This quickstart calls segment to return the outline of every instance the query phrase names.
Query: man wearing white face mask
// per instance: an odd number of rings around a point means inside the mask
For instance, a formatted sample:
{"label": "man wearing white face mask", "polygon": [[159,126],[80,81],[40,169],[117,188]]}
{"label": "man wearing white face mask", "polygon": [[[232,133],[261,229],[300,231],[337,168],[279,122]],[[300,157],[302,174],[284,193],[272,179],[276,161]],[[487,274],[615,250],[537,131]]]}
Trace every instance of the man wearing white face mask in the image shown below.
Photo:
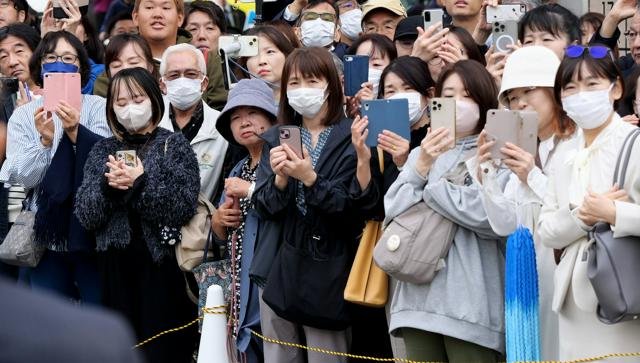
{"label": "man wearing white face mask", "polygon": [[227,149],[228,143],[216,130],[216,122],[220,112],[209,107],[202,99],[202,94],[208,84],[208,79],[206,75],[206,65],[202,53],[196,48],[189,44],[179,44],[170,47],[164,52],[160,69],[161,78],[160,84],[167,106],[160,126],[171,131],[180,132],[190,141],[198,160],[200,170],[201,190],[202,194],[211,200],[218,185]]}
{"label": "man wearing white face mask", "polygon": [[354,40],[358,38],[363,32],[361,23],[363,15],[361,8],[356,0],[341,0],[337,2],[339,10],[340,26],[340,34],[341,32],[340,42],[350,46]]}
{"label": "man wearing white face mask", "polygon": [[293,29],[304,47],[323,47],[329,49],[341,59],[344,55],[347,49],[347,45],[339,41],[341,36],[339,19],[338,17],[339,11],[336,5],[329,1],[325,0],[311,0],[308,4],[302,11],[301,15],[298,20],[297,26]]}

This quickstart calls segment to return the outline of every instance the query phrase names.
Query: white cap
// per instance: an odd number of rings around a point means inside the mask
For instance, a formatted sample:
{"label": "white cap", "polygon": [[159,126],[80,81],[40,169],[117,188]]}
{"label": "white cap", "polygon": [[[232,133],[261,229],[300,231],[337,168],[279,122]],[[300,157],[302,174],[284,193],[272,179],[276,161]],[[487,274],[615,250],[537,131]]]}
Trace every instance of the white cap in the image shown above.
{"label": "white cap", "polygon": [[518,49],[511,54],[508,58],[505,66],[498,98],[499,102],[505,106],[509,106],[506,100],[506,91],[513,89],[527,87],[554,87],[555,79],[557,71],[560,65],[560,61],[554,52],[545,47],[539,46],[529,46]]}

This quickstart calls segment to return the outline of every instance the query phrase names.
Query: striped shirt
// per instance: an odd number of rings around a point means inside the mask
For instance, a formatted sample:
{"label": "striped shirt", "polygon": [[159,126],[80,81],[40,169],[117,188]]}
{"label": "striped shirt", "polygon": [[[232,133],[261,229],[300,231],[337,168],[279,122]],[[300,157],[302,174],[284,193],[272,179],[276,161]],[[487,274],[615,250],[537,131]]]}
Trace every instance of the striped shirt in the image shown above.
{"label": "striped shirt", "polygon": [[[40,140],[40,135],[35,126],[34,114],[37,108],[43,105],[44,99],[40,98],[17,108],[9,119],[7,134],[7,142],[6,159],[0,171],[0,182],[23,185],[25,189],[37,188],[41,182],[63,136],[62,123],[54,112],[53,117],[55,132],[53,142],[50,147],[45,147]],[[108,137],[112,135],[106,119],[106,100],[102,97],[90,95],[83,95],[82,108],[80,114],[80,123],[90,131],[101,136]],[[31,204],[32,209],[35,205],[35,197]]]}

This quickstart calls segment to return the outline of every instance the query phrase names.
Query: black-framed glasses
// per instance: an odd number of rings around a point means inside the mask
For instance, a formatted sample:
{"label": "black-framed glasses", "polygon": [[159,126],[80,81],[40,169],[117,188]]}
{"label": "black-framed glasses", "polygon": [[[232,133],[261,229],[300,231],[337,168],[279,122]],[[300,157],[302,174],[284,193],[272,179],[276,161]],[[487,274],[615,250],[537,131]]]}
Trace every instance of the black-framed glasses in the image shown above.
{"label": "black-framed glasses", "polygon": [[60,56],[55,54],[45,54],[42,60],[46,63],[52,63],[56,62],[59,58],[63,63],[70,64],[72,64],[76,62],[77,59],[78,61],[78,56],[73,54],[65,54]]}
{"label": "black-framed glasses", "polygon": [[565,55],[569,58],[577,58],[582,57],[586,50],[590,57],[594,59],[602,59],[606,57],[610,53],[610,49],[605,46],[589,46],[575,45],[571,45],[567,47]]}

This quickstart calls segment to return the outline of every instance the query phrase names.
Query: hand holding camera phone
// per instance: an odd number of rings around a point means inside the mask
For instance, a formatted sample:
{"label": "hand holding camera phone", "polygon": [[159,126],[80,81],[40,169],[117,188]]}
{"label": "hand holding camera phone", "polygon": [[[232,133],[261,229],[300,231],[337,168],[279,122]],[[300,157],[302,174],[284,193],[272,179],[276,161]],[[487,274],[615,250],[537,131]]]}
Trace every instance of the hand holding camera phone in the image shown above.
{"label": "hand holding camera phone", "polygon": [[301,133],[300,128],[296,126],[279,126],[279,135],[280,145],[288,145],[291,150],[299,157],[297,158],[303,159],[304,155],[302,150],[303,144],[302,146]]}
{"label": "hand holding camera phone", "polygon": [[536,155],[537,149],[537,138],[538,116],[536,112],[521,112],[509,110],[489,110],[487,114],[487,121],[485,126],[485,130],[487,134],[487,141],[496,141],[490,150],[492,159],[508,159],[511,158],[500,151],[508,143],[514,144],[532,155]]}
{"label": "hand holding camera phone", "polygon": [[497,21],[492,23],[492,41],[495,48],[497,52],[502,52],[509,53],[513,51],[512,46],[516,46],[518,39],[518,25],[517,21],[509,20],[505,21]]}
{"label": "hand holding camera phone", "polygon": [[378,135],[387,130],[396,134],[407,140],[410,140],[410,133],[408,103],[408,99],[379,99],[377,100],[368,100],[362,101],[361,110],[362,117],[368,117],[368,135],[365,144],[370,147],[374,147],[378,146]]}
{"label": "hand holding camera phone", "polygon": [[344,84],[345,96],[355,96],[362,87],[362,84],[368,81],[369,71],[369,56],[361,55],[344,55]]}
{"label": "hand holding camera phone", "polygon": [[431,123],[430,127],[432,132],[433,132],[440,128],[444,128],[449,130],[449,136],[451,139],[451,143],[447,146],[449,150],[455,148],[456,140],[456,102],[454,98],[441,98],[433,98],[430,105]]}
{"label": "hand holding camera phone", "polygon": [[428,9],[423,11],[423,25],[424,25],[423,29],[426,31],[432,26],[439,22],[440,24],[439,28],[436,31],[436,33],[441,30],[442,30],[444,21],[444,11],[441,9]]}
{"label": "hand holding camera phone", "polygon": [[487,6],[486,11],[486,20],[489,24],[493,23],[497,21],[509,21],[507,20],[519,21],[522,16],[526,13],[526,5],[522,4],[510,4],[512,5],[507,5]]}
{"label": "hand holding camera phone", "polygon": [[46,73],[44,76],[44,88],[43,92],[44,102],[44,110],[48,112],[55,112],[61,100],[67,102],[71,107],[75,108],[78,112],[81,111],[82,96],[81,91],[81,77],[79,73]]}
{"label": "hand holding camera phone", "polygon": [[123,161],[125,165],[134,168],[137,166],[137,155],[136,150],[123,150],[121,151],[117,151],[116,154],[116,160],[119,161]]}

